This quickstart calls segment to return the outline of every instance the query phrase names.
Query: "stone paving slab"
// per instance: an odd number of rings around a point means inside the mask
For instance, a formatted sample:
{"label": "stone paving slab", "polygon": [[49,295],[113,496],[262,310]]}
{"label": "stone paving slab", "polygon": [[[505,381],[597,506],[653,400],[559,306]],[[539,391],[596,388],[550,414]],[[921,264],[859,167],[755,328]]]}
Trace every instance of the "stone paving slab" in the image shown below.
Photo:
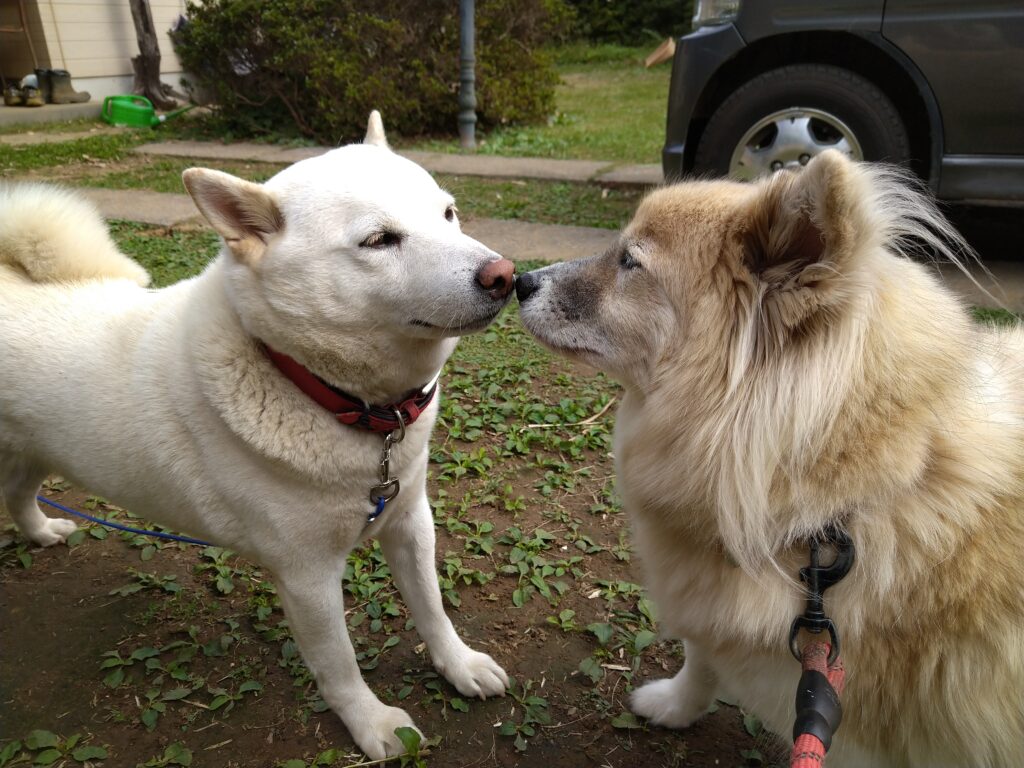
{"label": "stone paving slab", "polygon": [[[663,180],[659,165],[617,165],[604,161],[568,160],[454,154],[403,150],[401,154],[431,172],[457,175],[550,180],[638,185],[657,185]],[[144,144],[133,149],[140,154],[208,159],[288,164],[326,153],[330,148],[320,147],[283,148],[278,146],[253,143],[222,144],[214,142],[184,141],[169,141]]]}
{"label": "stone paving slab", "polygon": [[401,151],[402,155],[432,172],[456,175],[486,176],[501,178],[522,178],[582,182],[587,182],[609,167],[609,163],[601,161],[567,160],[536,158],[524,158],[483,155],[464,155],[411,151]]}
{"label": "stone paving slab", "polygon": [[611,170],[600,174],[595,180],[600,183],[605,183],[623,185],[631,185],[654,186],[660,185],[664,180],[662,168],[657,164],[640,164],[638,165],[627,165],[617,166]]}
{"label": "stone paving slab", "polygon": [[0,126],[6,126],[26,124],[52,123],[87,118],[100,118],[102,107],[101,101],[94,100],[86,103],[74,104],[48,104],[38,107],[29,107],[19,106],[11,107],[0,105]]}
{"label": "stone paving slab", "polygon": [[619,233],[615,230],[492,219],[471,219],[463,223],[463,231],[512,261],[536,260],[559,261],[581,258],[603,252],[616,243]]}
{"label": "stone paving slab", "polygon": [[168,227],[189,223],[205,221],[201,216],[190,197],[184,194],[164,193],[142,190],[124,190],[93,188],[77,188],[79,192],[92,202],[106,219],[121,219]]}
{"label": "stone paving slab", "polygon": [[217,142],[185,141],[174,140],[144,144],[134,148],[133,151],[140,154],[191,158],[290,164],[299,160],[321,155],[330,150],[322,147],[287,148],[274,145],[251,143],[236,143],[226,144]]}

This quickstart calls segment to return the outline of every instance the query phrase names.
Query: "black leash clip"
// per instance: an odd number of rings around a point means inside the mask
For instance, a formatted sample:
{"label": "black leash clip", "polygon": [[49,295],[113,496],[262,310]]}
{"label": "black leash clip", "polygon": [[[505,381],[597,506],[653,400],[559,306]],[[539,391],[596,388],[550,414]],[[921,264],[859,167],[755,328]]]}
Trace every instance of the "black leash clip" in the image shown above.
{"label": "black leash clip", "polygon": [[[831,648],[828,659],[829,664],[834,663],[840,652],[840,642],[834,622],[825,614],[823,607],[824,591],[844,578],[852,567],[855,557],[854,545],[848,534],[836,527],[828,527],[820,536],[812,537],[809,542],[810,552],[810,565],[800,569],[800,580],[808,586],[807,606],[803,614],[795,618],[791,627],[789,642],[791,652],[798,661],[802,661],[801,654],[797,641],[800,630],[805,629],[815,634],[825,631],[829,632]],[[822,544],[829,545],[836,551],[835,559],[829,566],[820,566],[819,561],[819,551]]]}

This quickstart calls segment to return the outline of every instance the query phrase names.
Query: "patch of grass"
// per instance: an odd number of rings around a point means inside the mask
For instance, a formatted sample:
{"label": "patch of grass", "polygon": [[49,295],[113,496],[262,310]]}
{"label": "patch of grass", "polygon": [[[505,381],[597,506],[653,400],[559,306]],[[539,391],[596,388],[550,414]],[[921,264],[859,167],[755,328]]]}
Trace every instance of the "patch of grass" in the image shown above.
{"label": "patch of grass", "polygon": [[162,287],[198,274],[219,252],[219,239],[213,232],[180,230],[170,231],[143,224],[115,220],[111,225],[111,231],[116,243],[123,251],[137,260],[151,274],[153,287]]}
{"label": "patch of grass", "polygon": [[[501,127],[478,136],[480,154],[599,160],[623,163],[659,163],[664,136],[670,68],[664,65],[647,70],[643,67],[642,58],[648,53],[647,49],[612,46],[572,46],[556,54],[561,81],[556,90],[556,112],[544,126]],[[460,151],[455,139],[414,141],[415,148],[451,152]]]}
{"label": "patch of grass", "polygon": [[[643,189],[634,187],[610,188],[591,184],[535,180],[505,180],[438,174],[438,183],[456,196],[464,217],[481,217],[618,229],[627,223],[644,193]],[[42,146],[19,161],[22,172],[30,163],[38,178],[50,178],[64,184],[111,189],[141,189],[164,193],[185,193],[180,174],[185,170],[197,166],[214,168],[254,182],[264,182],[282,169],[282,165],[253,162],[220,162],[215,160],[182,158],[150,158],[126,152],[116,155],[108,145],[106,152],[93,155],[78,150],[66,151],[70,142]],[[62,149],[51,156],[44,151],[48,147]],[[153,233],[144,228],[138,231]]]}
{"label": "patch of grass", "polygon": [[145,143],[144,135],[126,132],[122,133],[97,135],[66,142],[12,146],[0,144],[0,177],[6,177],[32,170],[63,166],[75,163],[102,161],[106,162],[121,161],[133,146]]}
{"label": "patch of grass", "polygon": [[247,180],[262,183],[281,170],[283,166],[265,163],[220,162],[203,159],[159,158],[140,157],[131,162],[123,162],[109,172],[98,174],[93,171],[64,179],[69,182],[86,186],[114,189],[142,189],[166,193],[186,193],[181,177],[184,170],[195,167],[205,167],[223,171]]}
{"label": "patch of grass", "polygon": [[603,188],[597,185],[533,180],[528,182],[515,180],[504,181],[460,176],[439,176],[438,182],[455,196],[463,213],[469,216],[618,229],[627,223],[644,193],[641,188]]}
{"label": "patch of grass", "polygon": [[[645,47],[628,46],[612,43],[595,43],[584,40],[574,41],[548,49],[556,65],[561,69],[578,65],[591,64],[614,65],[642,63],[645,56],[649,53],[649,49]],[[661,43],[659,39],[654,45]]]}

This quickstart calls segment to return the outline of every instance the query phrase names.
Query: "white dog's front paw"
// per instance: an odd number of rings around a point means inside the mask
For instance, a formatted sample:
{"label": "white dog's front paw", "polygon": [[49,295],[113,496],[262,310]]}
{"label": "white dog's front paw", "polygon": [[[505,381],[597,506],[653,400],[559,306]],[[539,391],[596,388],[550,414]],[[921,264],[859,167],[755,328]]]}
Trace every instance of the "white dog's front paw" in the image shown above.
{"label": "white dog's front paw", "polygon": [[487,654],[475,651],[464,645],[455,653],[451,654],[450,658],[435,661],[435,667],[463,695],[484,699],[493,696],[503,696],[509,684],[508,676],[502,668]]}
{"label": "white dog's front paw", "polygon": [[44,524],[38,529],[25,532],[26,537],[37,546],[48,547],[64,542],[77,528],[76,524],[69,520],[57,518],[45,518]]}
{"label": "white dog's front paw", "polygon": [[376,700],[373,704],[353,709],[351,717],[343,719],[357,745],[370,760],[381,760],[403,754],[405,750],[401,742],[395,734],[395,729],[402,727],[411,727],[421,734],[410,717],[403,709],[388,706]]}
{"label": "white dog's front paw", "polygon": [[675,678],[667,678],[645,684],[633,692],[630,699],[630,708],[636,714],[646,718],[656,725],[677,729],[686,728],[697,720],[708,709],[708,703],[691,701],[680,688],[679,681]]}

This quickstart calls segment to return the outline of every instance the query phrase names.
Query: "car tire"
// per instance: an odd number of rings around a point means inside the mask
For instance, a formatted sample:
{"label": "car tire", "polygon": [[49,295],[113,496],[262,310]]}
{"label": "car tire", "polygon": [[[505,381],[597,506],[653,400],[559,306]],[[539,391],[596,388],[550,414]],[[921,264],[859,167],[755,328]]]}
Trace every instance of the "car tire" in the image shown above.
{"label": "car tire", "polygon": [[729,96],[714,112],[700,138],[693,169],[696,173],[726,176],[748,180],[769,171],[806,164],[810,157],[832,146],[856,159],[907,164],[910,159],[909,138],[898,111],[888,97],[868,80],[848,70],[828,65],[805,64],[782,67],[756,76]]}

